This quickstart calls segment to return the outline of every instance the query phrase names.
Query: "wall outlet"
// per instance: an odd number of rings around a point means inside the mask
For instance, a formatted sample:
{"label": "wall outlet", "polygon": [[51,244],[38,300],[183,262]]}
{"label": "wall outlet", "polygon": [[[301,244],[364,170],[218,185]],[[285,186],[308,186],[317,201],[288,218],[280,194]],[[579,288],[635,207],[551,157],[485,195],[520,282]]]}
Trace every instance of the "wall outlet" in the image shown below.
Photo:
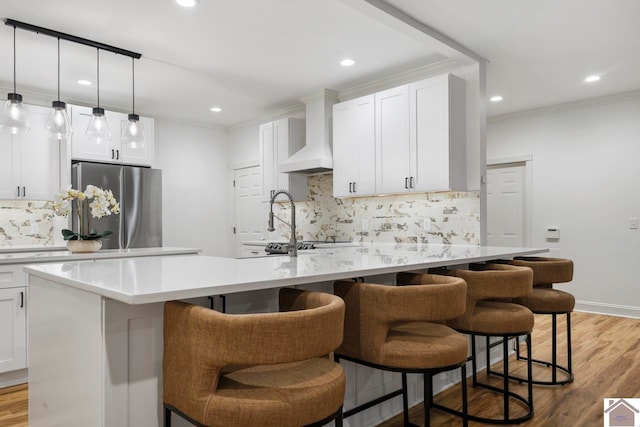
{"label": "wall outlet", "polygon": [[630,217],[629,220],[629,229],[638,229],[638,218],[636,217]]}

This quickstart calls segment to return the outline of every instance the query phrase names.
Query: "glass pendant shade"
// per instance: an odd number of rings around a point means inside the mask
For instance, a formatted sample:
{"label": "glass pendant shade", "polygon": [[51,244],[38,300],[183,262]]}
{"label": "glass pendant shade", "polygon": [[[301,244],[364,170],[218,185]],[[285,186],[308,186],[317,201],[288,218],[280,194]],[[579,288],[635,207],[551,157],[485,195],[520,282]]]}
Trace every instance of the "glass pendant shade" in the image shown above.
{"label": "glass pendant shade", "polygon": [[103,108],[95,107],[97,108],[93,108],[93,113],[85,133],[85,136],[88,141],[97,144],[107,144],[111,139],[112,135],[109,129],[105,116]]}
{"label": "glass pendant shade", "polygon": [[10,93],[0,116],[0,130],[7,131],[13,134],[27,134],[30,129],[30,125],[22,100],[22,95],[15,93]]}
{"label": "glass pendant shade", "polygon": [[122,143],[132,148],[143,148],[145,139],[144,124],[140,122],[139,115],[135,114],[128,114],[128,122],[123,130],[121,138]]}
{"label": "glass pendant shade", "polygon": [[59,140],[64,139],[69,139],[73,132],[70,120],[66,110],[66,104],[61,101],[52,101],[52,110],[45,127],[46,134],[50,138]]}

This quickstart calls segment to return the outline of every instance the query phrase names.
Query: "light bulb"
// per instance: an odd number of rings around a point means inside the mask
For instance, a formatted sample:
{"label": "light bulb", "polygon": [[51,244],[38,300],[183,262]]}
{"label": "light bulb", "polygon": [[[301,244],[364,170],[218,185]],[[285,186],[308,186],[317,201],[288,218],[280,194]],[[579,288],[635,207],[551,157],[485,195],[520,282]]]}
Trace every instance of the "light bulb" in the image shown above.
{"label": "light bulb", "polygon": [[30,125],[22,100],[22,95],[15,93],[9,93],[3,110],[0,116],[0,129],[11,133],[12,134],[27,134],[30,129]]}
{"label": "light bulb", "polygon": [[66,104],[61,101],[52,101],[52,110],[45,127],[45,130],[48,137],[54,139],[69,139],[73,132],[69,118],[66,109]]}
{"label": "light bulb", "polygon": [[97,144],[105,144],[109,142],[112,136],[104,114],[104,109],[100,108],[93,108],[93,114],[88,125],[85,135],[88,141]]}
{"label": "light bulb", "polygon": [[127,145],[132,148],[143,148],[145,139],[144,124],[139,121],[139,116],[136,114],[129,114],[127,124],[123,130],[121,138],[123,144]]}

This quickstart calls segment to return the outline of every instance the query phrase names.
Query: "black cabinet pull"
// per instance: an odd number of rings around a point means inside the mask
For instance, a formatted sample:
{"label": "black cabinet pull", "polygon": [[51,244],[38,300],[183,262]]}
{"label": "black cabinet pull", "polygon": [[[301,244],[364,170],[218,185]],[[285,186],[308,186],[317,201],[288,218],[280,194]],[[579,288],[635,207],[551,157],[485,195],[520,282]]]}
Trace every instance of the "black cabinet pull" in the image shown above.
{"label": "black cabinet pull", "polygon": [[26,188],[27,187],[23,186],[23,197],[26,197]]}
{"label": "black cabinet pull", "polygon": [[111,159],[115,159],[115,150],[113,149],[111,149],[111,155],[112,153]]}
{"label": "black cabinet pull", "polygon": [[20,293],[21,300],[20,304],[20,308],[23,308],[24,306],[24,293],[22,290]]}
{"label": "black cabinet pull", "polygon": [[408,177],[405,177],[405,189],[406,189],[410,188],[408,186],[408,181],[409,181]]}
{"label": "black cabinet pull", "polygon": [[353,191],[354,193],[358,192],[356,190],[356,182],[353,182]]}
{"label": "black cabinet pull", "polygon": [[116,160],[119,160],[119,150],[116,150]]}
{"label": "black cabinet pull", "polygon": [[354,192],[352,190],[352,184],[354,183],[350,182],[349,185],[349,193],[350,193]]}
{"label": "black cabinet pull", "polygon": [[410,177],[410,181],[409,179],[410,184],[410,188],[414,188],[414,177]]}
{"label": "black cabinet pull", "polygon": [[20,186],[17,186],[17,197],[20,197]]}

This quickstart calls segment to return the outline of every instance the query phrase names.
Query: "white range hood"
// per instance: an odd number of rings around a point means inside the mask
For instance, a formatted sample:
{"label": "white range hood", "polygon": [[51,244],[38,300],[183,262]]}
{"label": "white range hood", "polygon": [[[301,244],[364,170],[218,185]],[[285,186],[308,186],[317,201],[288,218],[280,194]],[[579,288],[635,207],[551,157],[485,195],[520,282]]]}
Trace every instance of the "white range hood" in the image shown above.
{"label": "white range hood", "polygon": [[308,174],[331,171],[333,166],[332,153],[332,112],[333,106],[338,100],[338,93],[327,89],[324,89],[317,94],[301,99],[306,105],[306,145],[277,166],[280,173],[304,173]]}

